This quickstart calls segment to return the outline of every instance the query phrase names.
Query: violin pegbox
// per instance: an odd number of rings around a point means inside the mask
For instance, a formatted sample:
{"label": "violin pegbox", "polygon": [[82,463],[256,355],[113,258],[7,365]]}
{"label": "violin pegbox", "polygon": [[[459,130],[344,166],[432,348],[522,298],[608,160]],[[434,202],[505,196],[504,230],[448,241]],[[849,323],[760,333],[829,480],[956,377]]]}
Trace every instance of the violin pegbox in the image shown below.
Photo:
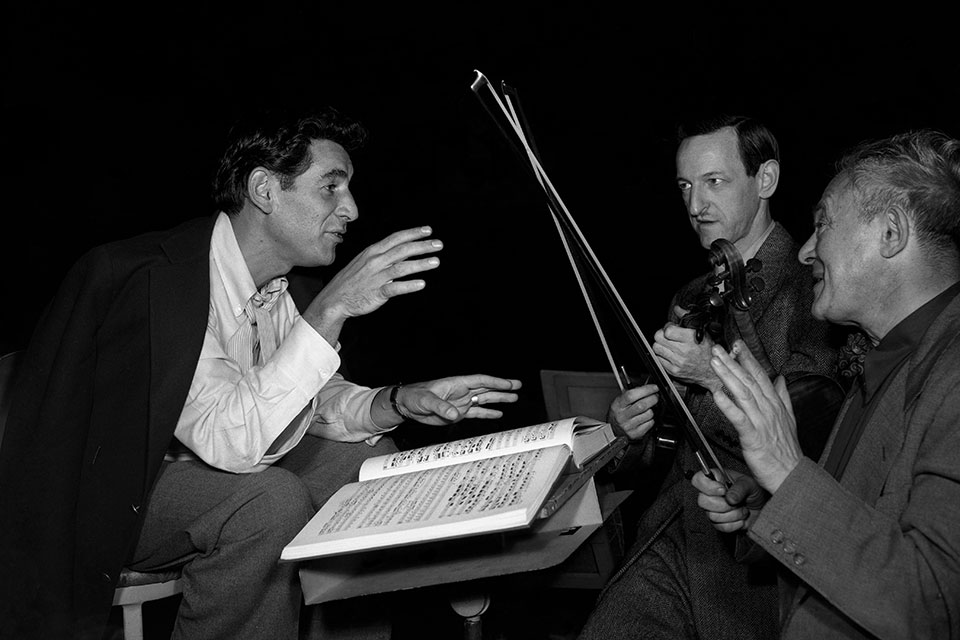
{"label": "violin pegbox", "polygon": [[[761,277],[757,276],[749,277],[748,275],[747,280],[751,293],[757,293],[763,290],[765,286],[765,282]],[[756,258],[752,258],[745,263],[745,271],[747,274],[760,272],[762,268],[762,261]]]}

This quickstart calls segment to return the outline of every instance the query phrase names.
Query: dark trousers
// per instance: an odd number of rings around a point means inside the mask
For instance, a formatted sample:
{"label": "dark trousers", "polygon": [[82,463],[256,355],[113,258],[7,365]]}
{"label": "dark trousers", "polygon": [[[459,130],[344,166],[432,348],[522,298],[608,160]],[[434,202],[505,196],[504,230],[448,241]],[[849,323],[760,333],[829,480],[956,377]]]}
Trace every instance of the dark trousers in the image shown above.
{"label": "dark trousers", "polygon": [[730,549],[724,544],[727,534],[717,534],[698,512],[695,528],[682,514],[674,519],[650,542],[641,538],[629,556],[619,577],[610,583],[581,631],[580,640],[768,640],[779,637],[776,576],[774,567],[765,563],[741,564],[734,560]]}
{"label": "dark trousers", "polygon": [[579,640],[697,640],[688,576],[682,553],[682,546],[677,537],[680,528],[677,520],[629,565],[616,581],[608,585],[603,595],[581,631]]}
{"label": "dark trousers", "polygon": [[[151,494],[142,532],[130,567],[144,572],[183,563],[183,595],[173,635],[175,639],[203,640],[219,638],[234,640],[267,638],[297,640],[302,600],[297,563],[278,563],[280,553],[319,508],[340,486],[356,480],[360,465],[366,458],[397,450],[391,438],[382,438],[375,448],[362,443],[338,443],[308,435],[278,463],[259,473],[237,474],[220,471],[196,461],[165,463]],[[358,619],[354,617],[350,637],[389,637],[389,625],[381,611],[368,611]],[[300,634],[304,637],[341,637],[323,621],[344,618],[338,615],[324,615],[320,606],[304,618],[309,627]]]}

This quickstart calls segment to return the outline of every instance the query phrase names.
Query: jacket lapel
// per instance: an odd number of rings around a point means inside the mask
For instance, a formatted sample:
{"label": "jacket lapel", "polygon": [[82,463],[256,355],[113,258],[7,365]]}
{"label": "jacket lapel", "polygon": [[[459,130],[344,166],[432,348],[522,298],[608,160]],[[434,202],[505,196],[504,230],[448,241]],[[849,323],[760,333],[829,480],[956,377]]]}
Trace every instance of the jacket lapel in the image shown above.
{"label": "jacket lapel", "polygon": [[154,476],[168,447],[191,384],[205,335],[209,305],[209,245],[215,217],[205,220],[193,221],[177,228],[161,245],[169,261],[151,269],[149,305],[151,353],[150,417],[148,451],[149,478]]}
{"label": "jacket lapel", "polygon": [[[943,351],[946,343],[960,338],[944,328],[953,326],[960,314],[960,296],[957,296],[938,317],[927,331],[920,344],[905,366],[896,376],[884,397],[876,408],[845,470],[840,484],[870,504],[874,504],[878,499],[905,436],[905,426],[909,419],[912,407],[921,393],[930,371]],[[784,624],[810,593],[809,587],[801,582],[795,592]],[[820,459],[821,463],[826,459],[836,434],[834,430]],[[835,424],[840,424],[851,398],[849,394]]]}
{"label": "jacket lapel", "polygon": [[840,484],[870,504],[874,504],[880,495],[897,452],[901,449],[905,433],[903,407],[902,402],[907,371],[902,368],[891,381],[887,391],[875,407],[850,459],[842,473]]}
{"label": "jacket lapel", "polygon": [[925,334],[916,350],[891,382],[888,391],[877,406],[852,456],[842,477],[842,484],[871,504],[878,499],[897,453],[901,449],[906,433],[906,425],[912,413],[912,408],[919,397],[928,378],[930,370],[934,367],[944,351],[946,343],[957,338],[951,331],[944,331],[944,327],[952,326],[960,312],[960,296],[958,296],[938,316]]}
{"label": "jacket lapel", "polygon": [[[785,259],[796,260],[795,253],[792,249],[795,243],[785,229],[778,222],[774,222],[774,228],[758,251],[756,257],[761,262],[761,269],[757,275],[765,281],[762,289],[753,293],[753,303],[750,307],[750,314],[756,324],[762,317],[775,293],[783,288],[782,279],[793,270],[784,268]],[[770,282],[769,278],[775,278],[775,282]]]}

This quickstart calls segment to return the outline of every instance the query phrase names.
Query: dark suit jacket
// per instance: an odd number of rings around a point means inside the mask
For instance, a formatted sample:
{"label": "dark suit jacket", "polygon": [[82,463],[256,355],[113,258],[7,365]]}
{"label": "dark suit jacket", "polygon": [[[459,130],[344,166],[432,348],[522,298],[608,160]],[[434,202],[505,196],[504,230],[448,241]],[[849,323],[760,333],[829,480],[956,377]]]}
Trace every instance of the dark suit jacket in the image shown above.
{"label": "dark suit jacket", "polygon": [[74,265],[40,321],[23,360],[0,452],[0,509],[6,525],[0,528],[0,638],[99,638],[111,607],[113,589],[122,567],[135,546],[146,501],[185,402],[205,334],[209,305],[209,245],[215,217],[192,220],[168,231],[152,233],[94,248]]}
{"label": "dark suit jacket", "polygon": [[785,588],[783,639],[877,638],[957,640],[960,636],[960,295],[939,316],[921,340],[919,347],[897,374],[870,419],[839,483],[812,460],[804,459],[765,506],[749,534],[790,571],[783,571],[784,586],[800,584],[798,589]]}

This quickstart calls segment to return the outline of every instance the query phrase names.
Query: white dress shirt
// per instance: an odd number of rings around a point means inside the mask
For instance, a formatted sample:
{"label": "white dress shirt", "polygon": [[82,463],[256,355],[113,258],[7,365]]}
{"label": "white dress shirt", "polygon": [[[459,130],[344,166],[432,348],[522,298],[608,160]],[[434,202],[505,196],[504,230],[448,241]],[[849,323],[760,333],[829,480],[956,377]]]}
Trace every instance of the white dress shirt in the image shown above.
{"label": "white dress shirt", "polygon": [[173,447],[167,459],[198,458],[216,468],[236,473],[259,472],[278,460],[299,442],[308,429],[312,435],[340,441],[376,443],[382,433],[392,430],[375,425],[370,416],[370,405],[379,390],[348,383],[337,371],[341,363],[337,351],[300,316],[282,278],[265,284],[261,292],[281,286],[280,297],[269,312],[278,342],[277,350],[264,362],[256,363],[246,371],[234,357],[238,333],[248,322],[244,310],[248,300],[258,292],[239,247],[228,216],[220,212],[213,231],[210,254],[210,306],[206,334],[187,400],[174,434],[183,447]]}

